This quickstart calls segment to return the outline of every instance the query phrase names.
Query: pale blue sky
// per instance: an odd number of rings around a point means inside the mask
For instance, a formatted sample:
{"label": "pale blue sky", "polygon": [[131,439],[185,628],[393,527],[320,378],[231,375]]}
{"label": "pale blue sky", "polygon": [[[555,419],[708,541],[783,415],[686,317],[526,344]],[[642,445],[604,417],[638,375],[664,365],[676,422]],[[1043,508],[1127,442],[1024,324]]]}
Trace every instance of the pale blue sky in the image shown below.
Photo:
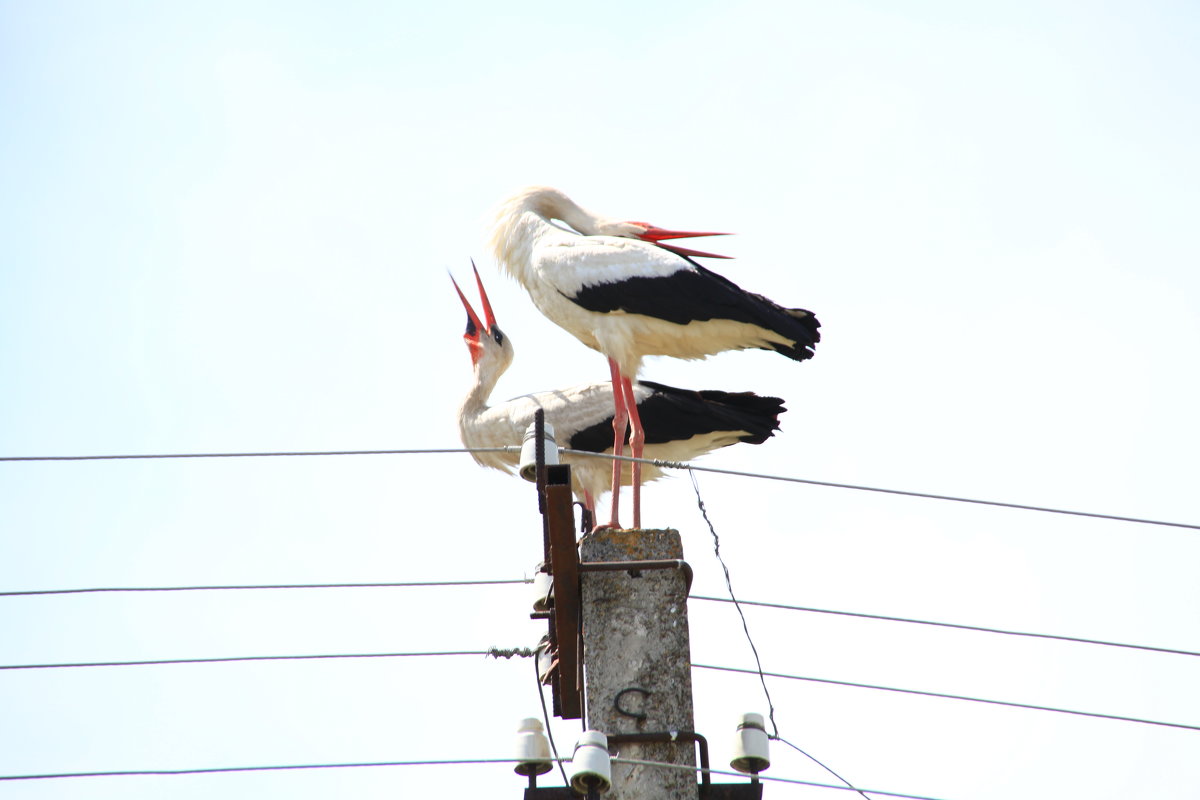
{"label": "pale blue sky", "polygon": [[[456,447],[454,411],[470,377],[459,304],[446,278],[476,259],[518,355],[496,398],[606,378],[605,362],[544,319],[485,256],[482,222],[493,202],[529,182],[556,185],[593,210],[671,227],[733,231],[715,268],[748,289],[818,312],[826,336],[812,362],[797,365],[766,353],[731,353],[698,363],[650,361],[643,375],[677,385],[779,394],[790,408],[774,441],[710,455],[708,466],[1198,523],[1200,261],[1194,227],[1200,200],[1199,14],[1190,3],[740,3],[478,4],[0,3],[0,455]],[[529,487],[456,455],[344,459],[0,464],[0,590],[101,586],[521,578],[538,560],[540,523]],[[701,474],[700,484],[740,594],[750,599],[1200,649],[1199,536],[1191,531],[1052,517]],[[0,674],[0,773],[506,756],[519,718],[539,713],[529,664],[440,659],[14,672]],[[948,798],[1177,796],[1197,785],[1196,733],[779,681],[772,685],[781,732],[863,786]],[[539,634],[519,587],[469,589],[0,599],[0,664],[266,654],[462,649],[533,644]],[[1200,724],[1195,661],[758,610],[748,612],[766,670]],[[396,797],[472,782],[516,796],[522,783],[503,766],[1,784],[3,798]],[[677,478],[646,489],[646,524],[681,529],[700,595],[724,592],[689,481]],[[696,672],[697,724],[724,765],[727,733],[742,710],[765,710],[756,679]],[[737,619],[721,606],[691,604],[695,661],[751,665]],[[823,772],[778,749],[772,775],[823,781]],[[841,796],[771,785],[768,797]],[[578,725],[555,726],[568,751]]]}

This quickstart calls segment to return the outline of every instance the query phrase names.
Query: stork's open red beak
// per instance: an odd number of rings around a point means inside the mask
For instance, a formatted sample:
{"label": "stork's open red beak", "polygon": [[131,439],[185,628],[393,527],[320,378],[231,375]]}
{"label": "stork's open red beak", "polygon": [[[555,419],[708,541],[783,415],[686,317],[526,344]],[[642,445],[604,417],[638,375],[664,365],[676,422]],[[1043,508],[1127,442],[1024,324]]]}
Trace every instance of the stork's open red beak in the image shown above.
{"label": "stork's open red beak", "polygon": [[476,266],[472,258],[472,266],[485,315],[485,319],[489,330],[496,325],[494,314]]}
{"label": "stork's open red beak", "polygon": [[469,341],[478,339],[482,331],[486,330],[479,318],[455,280],[452,275],[450,277],[453,285],[468,314],[468,325],[467,330],[463,337]]}
{"label": "stork's open red beak", "polygon": [[468,314],[468,322],[464,337],[470,349],[473,363],[477,362],[481,354],[481,337],[497,326],[493,311],[476,267],[472,260],[472,265],[481,299],[486,325],[481,321],[452,275],[451,280]]}
{"label": "stork's open red beak", "polygon": [[649,224],[640,236],[643,240],[652,242],[669,251],[683,256],[717,258],[731,258],[727,256],[664,244],[662,240],[711,236],[730,235],[726,233],[713,232],[678,231],[660,228]]}
{"label": "stork's open red beak", "polygon": [[484,312],[485,325],[481,321],[452,275],[450,277],[455,289],[467,312],[471,324],[481,331],[487,331],[496,326],[496,320],[488,297],[477,269],[472,260],[472,265]]}

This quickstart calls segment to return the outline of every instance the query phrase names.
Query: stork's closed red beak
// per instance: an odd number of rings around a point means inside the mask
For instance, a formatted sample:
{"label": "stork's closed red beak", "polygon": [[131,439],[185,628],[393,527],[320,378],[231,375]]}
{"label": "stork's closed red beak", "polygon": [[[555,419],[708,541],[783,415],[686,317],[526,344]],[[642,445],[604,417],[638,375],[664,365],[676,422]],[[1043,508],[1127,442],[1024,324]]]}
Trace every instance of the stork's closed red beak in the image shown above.
{"label": "stork's closed red beak", "polygon": [[678,231],[660,228],[656,226],[647,226],[646,230],[640,235],[641,239],[652,242],[669,251],[683,256],[717,258],[731,258],[727,256],[664,244],[663,240],[712,236],[730,235],[726,233],[715,232]]}

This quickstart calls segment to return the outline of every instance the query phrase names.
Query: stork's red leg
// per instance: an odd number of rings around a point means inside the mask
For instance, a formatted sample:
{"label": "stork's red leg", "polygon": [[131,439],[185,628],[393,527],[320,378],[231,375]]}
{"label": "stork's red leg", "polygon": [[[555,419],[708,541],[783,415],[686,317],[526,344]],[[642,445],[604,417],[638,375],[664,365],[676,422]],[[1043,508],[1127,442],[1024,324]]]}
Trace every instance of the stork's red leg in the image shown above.
{"label": "stork's red leg", "polygon": [[[630,447],[631,455],[635,458],[643,458],[645,434],[641,421],[633,388],[632,381],[629,377],[622,376],[622,387],[625,404],[629,415],[630,435]],[[635,460],[632,464],[632,489],[633,529],[641,529],[640,511],[641,463]]]}
{"label": "stork's red leg", "polygon": [[[613,453],[617,456],[623,455],[625,435],[629,419],[629,411],[624,396],[622,375],[616,361],[610,358],[609,360],[614,401],[614,417],[613,421],[614,437]],[[611,515],[608,527],[620,529],[618,516],[622,469],[622,462],[614,458],[611,497]]]}

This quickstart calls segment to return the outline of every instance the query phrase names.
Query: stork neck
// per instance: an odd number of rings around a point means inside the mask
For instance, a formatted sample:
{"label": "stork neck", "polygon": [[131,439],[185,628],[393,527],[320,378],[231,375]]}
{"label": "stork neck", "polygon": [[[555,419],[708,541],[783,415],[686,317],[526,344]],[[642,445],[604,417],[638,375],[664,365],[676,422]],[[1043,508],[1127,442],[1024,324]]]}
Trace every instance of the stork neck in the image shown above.
{"label": "stork neck", "polygon": [[532,196],[532,209],[545,219],[558,219],[583,235],[593,235],[597,232],[600,221],[597,216],[587,211],[557,189],[544,189]]}
{"label": "stork neck", "polygon": [[476,416],[486,411],[488,407],[487,403],[494,388],[504,370],[498,369],[485,358],[476,363],[474,369],[474,380],[460,407],[460,417]]}
{"label": "stork neck", "polygon": [[548,187],[530,187],[512,196],[497,208],[492,229],[490,245],[497,260],[507,272],[523,284],[527,283],[527,271],[534,245],[543,237],[568,235],[559,226],[552,224],[551,220],[559,220],[585,236],[594,234],[602,220],[582,208],[559,190]]}

